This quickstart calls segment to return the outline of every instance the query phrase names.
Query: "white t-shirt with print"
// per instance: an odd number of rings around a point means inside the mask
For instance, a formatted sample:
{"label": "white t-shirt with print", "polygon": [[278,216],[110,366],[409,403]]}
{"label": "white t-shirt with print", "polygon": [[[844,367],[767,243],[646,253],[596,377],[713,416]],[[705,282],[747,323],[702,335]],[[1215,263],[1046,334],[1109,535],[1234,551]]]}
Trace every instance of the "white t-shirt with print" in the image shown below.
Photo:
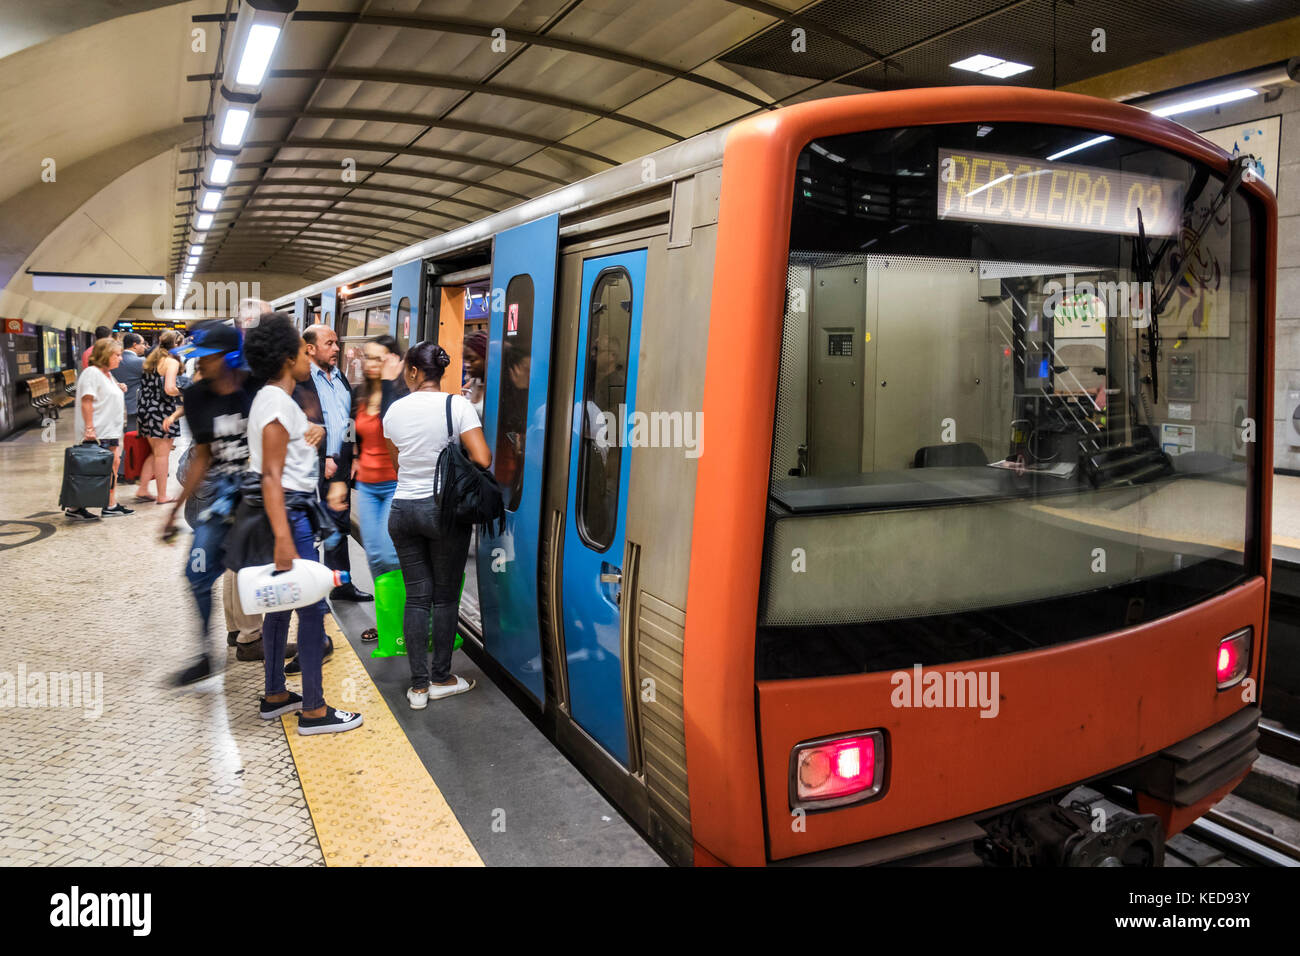
{"label": "white t-shirt with print", "polygon": [[253,400],[248,417],[247,437],[249,456],[248,469],[261,474],[263,466],[263,429],[273,421],[277,421],[287,430],[289,437],[281,484],[284,489],[310,492],[317,491],[318,452],[304,437],[310,425],[305,413],[281,387],[269,383],[259,390]]}
{"label": "white t-shirt with print", "polygon": [[[434,492],[435,474],[438,457],[451,439],[447,432],[446,415],[447,393],[422,391],[409,394],[393,402],[383,419],[383,433],[399,450],[397,487],[393,497],[401,499],[418,499],[430,497]],[[456,438],[481,425],[474,407],[463,395],[450,395],[452,423]]]}
{"label": "white t-shirt with print", "polygon": [[82,415],[82,398],[88,394],[93,398],[92,420],[97,439],[122,439],[124,434],[125,404],[123,391],[115,379],[98,367],[88,366],[78,375],[75,400],[74,440],[78,443],[82,441],[85,428]]}

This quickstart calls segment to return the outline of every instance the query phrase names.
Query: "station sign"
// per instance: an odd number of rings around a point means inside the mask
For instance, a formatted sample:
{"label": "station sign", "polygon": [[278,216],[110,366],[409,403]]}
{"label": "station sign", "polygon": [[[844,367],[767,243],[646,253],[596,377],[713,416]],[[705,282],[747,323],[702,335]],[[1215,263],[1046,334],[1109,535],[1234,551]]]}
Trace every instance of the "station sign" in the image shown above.
{"label": "station sign", "polygon": [[31,273],[34,292],[52,292],[149,295],[165,295],[168,291],[167,280],[161,277],[35,272]]}
{"label": "station sign", "polygon": [[939,149],[937,215],[940,220],[951,219],[1132,235],[1138,233],[1138,208],[1147,236],[1172,236],[1180,232],[1184,185],[1176,180],[1114,170],[1014,156],[963,150]]}

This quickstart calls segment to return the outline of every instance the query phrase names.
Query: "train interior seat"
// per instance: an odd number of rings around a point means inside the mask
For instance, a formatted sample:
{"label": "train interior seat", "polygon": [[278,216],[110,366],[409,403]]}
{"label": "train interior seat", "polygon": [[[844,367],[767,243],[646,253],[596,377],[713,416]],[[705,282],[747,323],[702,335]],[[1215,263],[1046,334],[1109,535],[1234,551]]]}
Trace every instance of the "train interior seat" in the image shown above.
{"label": "train interior seat", "polygon": [[914,468],[939,467],[983,466],[988,464],[988,458],[980,446],[972,442],[961,442],[924,446],[918,449],[915,454],[913,464]]}

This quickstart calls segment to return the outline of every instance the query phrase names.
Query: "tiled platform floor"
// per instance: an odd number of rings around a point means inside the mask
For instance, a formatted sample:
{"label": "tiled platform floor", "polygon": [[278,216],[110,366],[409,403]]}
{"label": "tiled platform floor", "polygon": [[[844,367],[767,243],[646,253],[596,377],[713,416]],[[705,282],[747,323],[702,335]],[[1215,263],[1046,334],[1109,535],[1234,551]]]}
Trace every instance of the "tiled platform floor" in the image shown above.
{"label": "tiled platform floor", "polygon": [[[57,424],[57,442],[44,442],[39,428],[0,443],[0,736],[0,865],[89,863],[99,865],[321,865],[324,861],[280,721],[263,722],[256,714],[262,664],[237,661],[226,647],[218,593],[211,639],[219,657],[229,657],[224,673],[185,693],[166,688],[166,676],[194,653],[196,618],[180,571],[185,555],[183,542],[170,548],[158,542],[164,507],[142,503],[134,516],[71,526],[56,507],[64,450],[72,429],[70,411]],[[75,706],[17,706],[5,697],[22,671],[29,684],[24,702],[41,703],[30,686],[36,674],[83,671],[102,678],[102,696],[84,695]]]}

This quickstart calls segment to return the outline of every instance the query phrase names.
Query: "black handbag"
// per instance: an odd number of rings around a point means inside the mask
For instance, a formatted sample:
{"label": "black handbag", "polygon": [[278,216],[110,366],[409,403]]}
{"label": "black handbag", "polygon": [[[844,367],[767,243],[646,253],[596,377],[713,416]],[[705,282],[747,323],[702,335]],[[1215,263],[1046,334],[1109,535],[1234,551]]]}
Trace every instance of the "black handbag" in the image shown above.
{"label": "black handbag", "polygon": [[63,477],[59,501],[59,507],[66,509],[73,509],[95,507],[104,508],[108,506],[109,492],[113,482],[113,453],[111,449],[102,447],[96,442],[89,440],[65,449]]}
{"label": "black handbag", "polygon": [[505,508],[502,490],[491,472],[470,459],[454,432],[451,411],[452,398],[449,394],[446,409],[446,422],[450,441],[440,453],[436,468],[438,517],[443,531],[450,531],[455,524],[484,526],[485,532],[491,535],[500,535],[505,528]]}

